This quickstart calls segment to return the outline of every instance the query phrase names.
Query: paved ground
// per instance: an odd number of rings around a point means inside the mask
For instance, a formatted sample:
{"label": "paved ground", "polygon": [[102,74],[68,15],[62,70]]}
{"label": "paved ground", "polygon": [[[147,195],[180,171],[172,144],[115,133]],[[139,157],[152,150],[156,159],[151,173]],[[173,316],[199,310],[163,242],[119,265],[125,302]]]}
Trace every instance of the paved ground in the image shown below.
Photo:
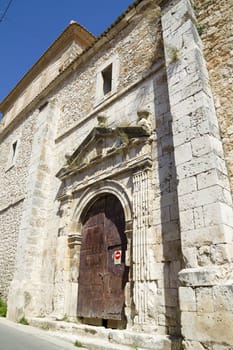
{"label": "paved ground", "polygon": [[25,326],[8,321],[4,318],[0,318],[0,349],[3,350],[65,350],[80,350],[84,348],[82,348],[73,346],[73,345],[66,342],[55,337],[49,336],[46,332],[30,326]]}

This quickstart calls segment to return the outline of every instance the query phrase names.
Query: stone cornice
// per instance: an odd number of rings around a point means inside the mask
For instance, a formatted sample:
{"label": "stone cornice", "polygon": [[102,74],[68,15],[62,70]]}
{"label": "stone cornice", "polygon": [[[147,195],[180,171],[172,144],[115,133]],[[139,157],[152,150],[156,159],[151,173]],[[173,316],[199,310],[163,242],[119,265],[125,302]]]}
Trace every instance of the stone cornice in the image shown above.
{"label": "stone cornice", "polygon": [[[71,191],[73,195],[78,192],[83,191],[91,186],[95,184],[100,183],[105,180],[113,179],[122,174],[135,172],[139,170],[145,169],[147,170],[152,168],[152,159],[150,153],[146,153],[135,158],[130,159],[116,165],[108,169],[107,168],[103,171],[98,174],[95,174],[86,179],[79,182],[74,182],[72,186]],[[59,191],[57,195],[56,200],[63,201],[70,197],[70,193],[67,194],[67,186],[62,186]],[[68,179],[70,180],[75,178],[75,173],[69,175],[69,177],[61,179],[64,183]],[[86,170],[88,171],[88,167]]]}
{"label": "stone cornice", "polygon": [[10,208],[15,206],[19,204],[19,203],[25,199],[25,196],[23,195],[21,196],[17,197],[19,198],[14,198],[16,199],[12,202],[11,202],[4,206],[4,204],[1,208],[0,206],[0,213],[2,213]]}
{"label": "stone cornice", "polygon": [[[120,154],[129,152],[130,149],[134,148],[141,143],[146,144],[150,135],[146,130],[141,127],[118,127],[115,129],[99,127],[95,127],[89,134],[81,144],[74,152],[73,154],[67,157],[66,165],[55,175],[62,180],[71,177],[75,174],[83,172],[91,167],[93,168],[94,165],[101,163]],[[92,154],[93,149],[96,149],[99,140],[103,143],[100,149],[98,154]],[[104,141],[108,139],[110,139],[113,141],[111,145],[106,146]],[[88,154],[92,156],[88,158]]]}

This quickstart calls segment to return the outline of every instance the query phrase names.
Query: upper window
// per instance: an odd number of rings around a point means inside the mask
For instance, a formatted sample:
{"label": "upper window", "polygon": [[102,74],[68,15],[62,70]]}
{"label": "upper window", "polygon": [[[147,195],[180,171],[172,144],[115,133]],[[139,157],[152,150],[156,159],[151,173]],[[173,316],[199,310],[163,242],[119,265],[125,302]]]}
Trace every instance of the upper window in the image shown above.
{"label": "upper window", "polygon": [[102,85],[103,90],[103,94],[105,95],[111,91],[112,91],[112,64],[109,65],[109,66],[102,71],[103,87]]}
{"label": "upper window", "polygon": [[13,142],[12,147],[12,160],[15,158],[17,146],[18,141],[14,141],[16,142]]}
{"label": "upper window", "polygon": [[7,166],[6,170],[8,170],[13,166],[15,165],[16,157],[17,157],[19,141],[17,140],[16,140],[11,143],[9,153]]}
{"label": "upper window", "polygon": [[96,99],[95,104],[99,104],[100,103],[109,97],[116,92],[118,83],[119,71],[119,60],[117,56],[113,56],[113,57],[106,61],[99,67],[97,71],[96,88]]}

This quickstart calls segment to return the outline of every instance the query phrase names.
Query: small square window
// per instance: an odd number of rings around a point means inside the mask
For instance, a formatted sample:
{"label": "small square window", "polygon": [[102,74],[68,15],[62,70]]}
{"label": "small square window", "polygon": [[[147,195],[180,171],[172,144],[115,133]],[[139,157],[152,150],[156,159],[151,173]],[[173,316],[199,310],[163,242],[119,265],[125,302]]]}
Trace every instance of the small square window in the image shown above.
{"label": "small square window", "polygon": [[14,160],[16,153],[17,145],[17,141],[15,141],[12,145],[12,162]]}
{"label": "small square window", "polygon": [[96,92],[94,104],[95,107],[99,104],[108,99],[112,97],[117,91],[119,80],[119,59],[117,55],[113,56],[98,67],[96,77]]}
{"label": "small square window", "polygon": [[111,91],[112,89],[112,64],[109,65],[109,66],[105,68],[102,72],[103,84],[103,94],[105,95]]}

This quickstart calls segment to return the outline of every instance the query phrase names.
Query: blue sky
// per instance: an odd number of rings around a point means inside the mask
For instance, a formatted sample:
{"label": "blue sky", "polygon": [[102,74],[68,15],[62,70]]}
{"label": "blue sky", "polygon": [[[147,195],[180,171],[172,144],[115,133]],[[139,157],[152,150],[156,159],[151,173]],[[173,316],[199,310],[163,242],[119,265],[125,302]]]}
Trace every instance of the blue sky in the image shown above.
{"label": "blue sky", "polygon": [[4,18],[0,23],[0,102],[4,99],[21,78],[43,53],[62,32],[71,20],[75,20],[86,28],[95,35],[101,34],[108,26],[112,24],[117,17],[122,14],[127,7],[134,1],[132,0],[36,0],[7,0],[0,0],[0,20],[9,4],[11,4]]}

